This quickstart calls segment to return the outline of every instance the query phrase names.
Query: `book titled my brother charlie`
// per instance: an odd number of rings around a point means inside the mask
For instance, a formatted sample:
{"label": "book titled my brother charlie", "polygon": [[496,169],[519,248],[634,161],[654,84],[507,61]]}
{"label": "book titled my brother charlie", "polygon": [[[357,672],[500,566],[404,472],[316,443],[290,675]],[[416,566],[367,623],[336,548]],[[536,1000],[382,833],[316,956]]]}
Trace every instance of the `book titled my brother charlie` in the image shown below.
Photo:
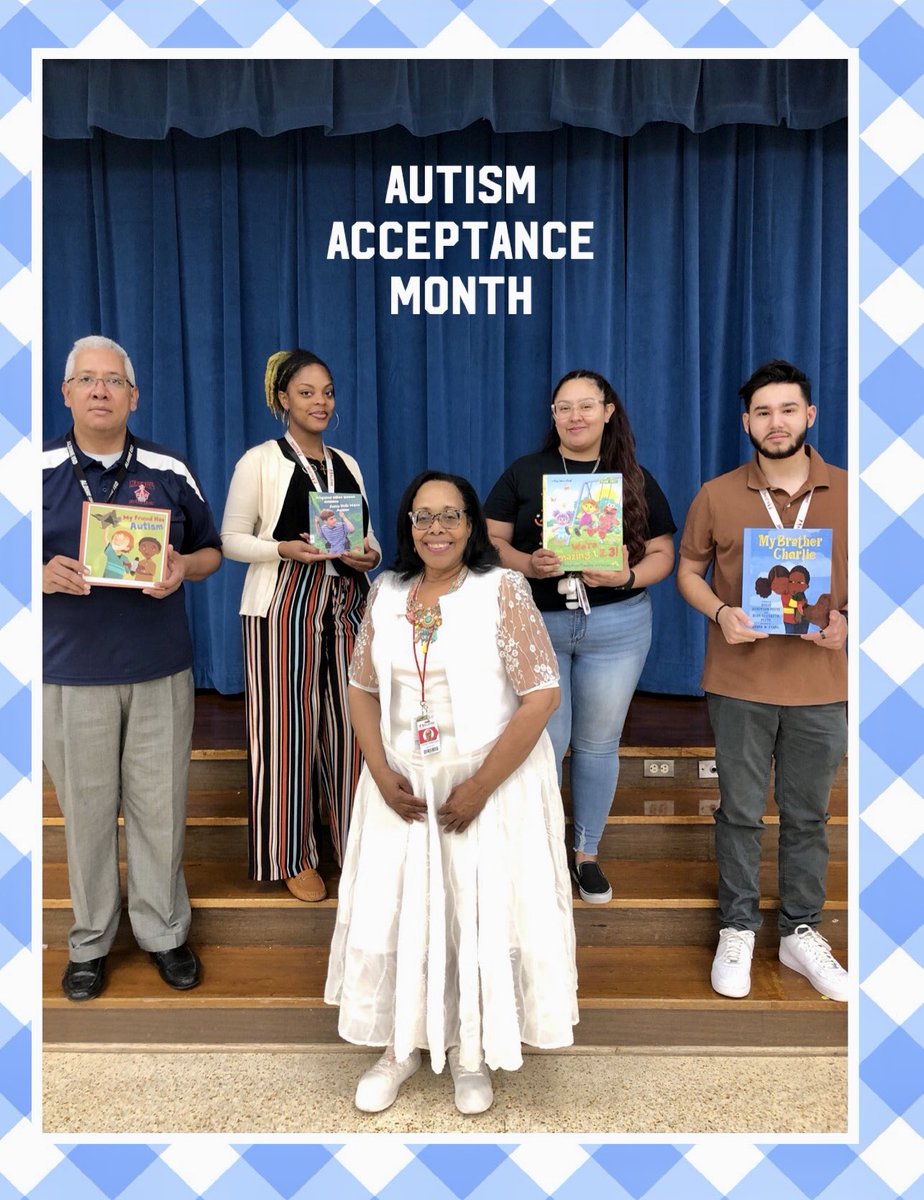
{"label": "book titled my brother charlie", "polygon": [[742,609],[750,616],[756,632],[797,636],[827,627],[830,604],[832,549],[832,529],[791,529],[749,528],[743,531]]}
{"label": "book titled my brother charlie", "polygon": [[165,575],[171,516],[170,510],[116,504],[83,502],[79,560],[91,570],[86,581],[93,585],[146,588],[162,581]]}
{"label": "book titled my brother charlie", "polygon": [[563,570],[575,572],[594,569],[621,570],[623,563],[622,474],[617,473],[605,474],[543,474],[542,546],[553,551],[559,556]]}

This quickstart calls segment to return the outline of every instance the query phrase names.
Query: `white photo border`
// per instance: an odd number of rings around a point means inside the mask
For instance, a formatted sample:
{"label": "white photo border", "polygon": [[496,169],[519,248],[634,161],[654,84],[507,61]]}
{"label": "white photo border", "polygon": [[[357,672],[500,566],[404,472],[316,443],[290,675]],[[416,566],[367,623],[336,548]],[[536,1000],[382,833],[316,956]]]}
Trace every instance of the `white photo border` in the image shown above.
{"label": "white photo border", "polygon": [[924,0],[643,0],[519,0],[513,5],[484,0],[346,0],[337,6],[285,0],[162,0],[0,0],[0,1199],[142,1195],[232,1197],[271,1194],[255,1139],[189,1136],[149,1145],[109,1137],[68,1142],[44,1136],[30,1118],[40,1055],[40,881],[31,866],[40,844],[40,755],[37,744],[39,580],[38,426],[41,376],[40,218],[40,74],[41,57],[66,48],[84,56],[141,57],[160,50],[218,58],[237,52],[286,57],[425,53],[428,57],[560,56],[592,49],[604,57],[669,57],[678,51],[700,55],[851,58],[855,82],[850,136],[853,171],[850,395],[853,555],[854,632],[851,833],[852,961],[861,992],[851,1010],[851,1044],[857,1068],[848,1138],[630,1138],[521,1137],[491,1141],[376,1135],[387,1151],[373,1179],[361,1137],[272,1140],[305,1157],[299,1196],[447,1195],[570,1197],[594,1186],[602,1195],[780,1197],[924,1196],[924,1023],[924,904],[922,726],[924,643],[924,501],[924,231]]}

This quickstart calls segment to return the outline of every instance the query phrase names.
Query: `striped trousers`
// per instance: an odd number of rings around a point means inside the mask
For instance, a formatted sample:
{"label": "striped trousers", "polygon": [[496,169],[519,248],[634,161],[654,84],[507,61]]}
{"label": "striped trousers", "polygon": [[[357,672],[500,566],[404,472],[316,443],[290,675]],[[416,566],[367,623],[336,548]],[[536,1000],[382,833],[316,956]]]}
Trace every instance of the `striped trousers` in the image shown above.
{"label": "striped trousers", "polygon": [[286,560],[280,563],[275,591],[266,617],[243,617],[249,791],[249,875],[258,881],[292,878],[307,867],[318,867],[318,818],[328,821],[336,860],[340,865],[345,848],[353,797],[361,767],[361,754],[350,724],[347,695],[348,668],[365,603],[366,587],[356,579],[326,575],[322,567]]}

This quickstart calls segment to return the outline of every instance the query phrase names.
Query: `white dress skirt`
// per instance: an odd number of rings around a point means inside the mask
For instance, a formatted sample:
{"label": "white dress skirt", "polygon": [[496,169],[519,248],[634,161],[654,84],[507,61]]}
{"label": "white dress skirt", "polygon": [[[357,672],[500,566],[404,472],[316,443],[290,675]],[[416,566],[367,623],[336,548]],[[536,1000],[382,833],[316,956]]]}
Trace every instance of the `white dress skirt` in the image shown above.
{"label": "white dress skirt", "polygon": [[563,811],[552,747],[545,731],[524,763],[492,795],[478,817],[461,833],[444,832],[436,813],[455,785],[471,777],[492,747],[461,755],[456,746],[446,673],[440,662],[438,637],[427,655],[426,696],[440,730],[441,752],[424,759],[416,748],[414,725],[420,706],[420,683],[407,637],[405,660],[393,663],[390,708],[394,744],[385,747],[390,766],[408,779],[415,795],[427,800],[427,821],[406,823],[383,800],[367,768],[360,775],[342,873],[325,1000],[340,1007],[339,1034],[352,1044],[393,1047],[399,1060],[418,1048],[429,1050],[434,1071],[442,1071],[447,1047],[459,1046],[462,1067],[477,1069],[483,1057],[491,1068],[514,1070],[522,1065],[521,1043],[546,1049],[571,1045],[578,1016],[572,893],[565,852]]}

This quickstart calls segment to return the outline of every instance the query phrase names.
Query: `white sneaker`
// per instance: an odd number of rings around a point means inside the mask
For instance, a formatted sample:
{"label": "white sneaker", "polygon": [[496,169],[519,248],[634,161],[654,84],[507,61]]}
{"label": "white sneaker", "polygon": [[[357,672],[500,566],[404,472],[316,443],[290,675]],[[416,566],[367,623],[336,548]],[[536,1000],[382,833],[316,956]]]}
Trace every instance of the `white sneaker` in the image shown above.
{"label": "white sneaker", "polygon": [[747,996],[751,987],[750,971],[755,939],[754,931],[731,928],[725,928],[720,931],[719,940],[711,971],[711,986],[719,994],[733,998],[741,998]]}
{"label": "white sneaker", "polygon": [[797,927],[793,934],[780,938],[779,959],[783,964],[806,977],[821,994],[833,1000],[847,1001],[850,989],[848,973],[836,960],[826,939],[814,928],[804,924]]}
{"label": "white sneaker", "polygon": [[373,1067],[363,1074],[358,1083],[354,1101],[356,1107],[362,1111],[371,1113],[383,1111],[392,1105],[397,1097],[401,1084],[418,1070],[421,1062],[420,1050],[415,1049],[407,1059],[398,1062],[394,1057],[393,1049],[389,1047]]}
{"label": "white sneaker", "polygon": [[489,1109],[493,1103],[493,1090],[490,1074],[483,1060],[479,1068],[473,1072],[464,1068],[460,1064],[458,1047],[450,1047],[447,1053],[450,1070],[455,1086],[455,1105],[460,1113],[468,1115],[481,1113]]}

